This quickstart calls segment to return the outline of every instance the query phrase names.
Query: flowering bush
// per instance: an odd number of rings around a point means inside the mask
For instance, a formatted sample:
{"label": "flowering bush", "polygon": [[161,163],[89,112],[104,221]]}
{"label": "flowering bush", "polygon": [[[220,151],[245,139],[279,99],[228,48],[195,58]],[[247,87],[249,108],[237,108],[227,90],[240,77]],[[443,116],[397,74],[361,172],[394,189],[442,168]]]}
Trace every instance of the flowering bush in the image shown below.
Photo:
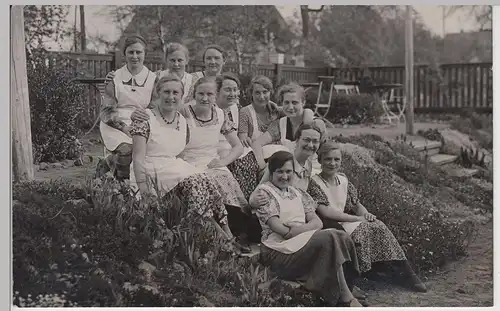
{"label": "flowering bush", "polygon": [[74,159],[81,155],[83,151],[82,145],[77,138],[81,132],[78,126],[78,121],[85,105],[84,87],[72,82],[73,76],[62,68],[57,67],[51,68],[45,64],[45,54],[39,51],[29,55],[27,69],[28,77],[32,139],[35,162],[53,162],[64,159]]}

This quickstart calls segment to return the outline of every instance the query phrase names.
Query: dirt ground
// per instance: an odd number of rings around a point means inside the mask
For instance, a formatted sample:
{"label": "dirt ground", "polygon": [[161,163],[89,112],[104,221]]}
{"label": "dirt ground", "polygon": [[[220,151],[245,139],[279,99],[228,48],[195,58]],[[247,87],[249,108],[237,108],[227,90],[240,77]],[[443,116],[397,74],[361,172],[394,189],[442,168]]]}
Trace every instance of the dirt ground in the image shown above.
{"label": "dirt ground", "polygon": [[[367,301],[371,307],[478,307],[493,306],[493,221],[480,226],[475,242],[469,247],[468,256],[461,260],[451,263],[438,274],[431,276],[428,280],[424,280],[429,290],[427,293],[414,293],[395,285],[371,281],[363,282],[363,289],[368,295]],[[75,182],[83,182],[86,176],[92,176],[97,161],[90,162],[88,156],[103,156],[102,147],[97,134],[92,134],[82,140],[87,151],[84,160],[84,165],[79,167],[59,168],[49,168],[48,170],[36,172],[36,180],[48,180],[60,177],[68,178]],[[345,136],[366,133],[376,134],[389,138],[395,138],[405,132],[405,125],[401,124],[398,128],[378,126],[377,128],[362,126],[355,127],[330,129],[330,135],[337,135],[341,133]],[[447,124],[421,123],[415,123],[415,131],[422,129],[447,127]]]}

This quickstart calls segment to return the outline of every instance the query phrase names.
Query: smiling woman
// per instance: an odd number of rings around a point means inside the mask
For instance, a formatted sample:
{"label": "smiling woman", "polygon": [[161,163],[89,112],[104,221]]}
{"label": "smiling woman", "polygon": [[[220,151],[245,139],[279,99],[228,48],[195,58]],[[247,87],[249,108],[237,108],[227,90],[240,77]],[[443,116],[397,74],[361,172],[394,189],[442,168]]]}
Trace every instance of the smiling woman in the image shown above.
{"label": "smiling woman", "polygon": [[220,74],[227,59],[227,53],[221,46],[213,44],[214,45],[208,45],[205,49],[203,55],[203,60],[205,69],[206,70],[192,73],[198,78],[205,77],[214,77]]}
{"label": "smiling woman", "polygon": [[152,98],[154,85],[157,80],[157,76],[144,65],[145,52],[147,44],[143,38],[139,36],[130,36],[125,40],[123,51],[127,64],[116,71],[112,80],[106,86],[102,102],[100,116],[101,120],[100,127],[100,131],[106,150],[109,154],[106,158],[107,166],[113,169],[115,177],[121,180],[129,178],[130,170],[130,164],[132,160],[132,139],[130,134],[131,116],[132,112],[138,108],[146,108],[149,104]]}

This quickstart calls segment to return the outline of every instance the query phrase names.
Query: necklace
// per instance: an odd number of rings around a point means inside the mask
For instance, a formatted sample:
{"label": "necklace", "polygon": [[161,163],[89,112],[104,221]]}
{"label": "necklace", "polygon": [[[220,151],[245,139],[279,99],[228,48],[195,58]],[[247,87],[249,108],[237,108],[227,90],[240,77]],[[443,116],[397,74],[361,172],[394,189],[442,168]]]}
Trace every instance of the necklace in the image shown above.
{"label": "necklace", "polygon": [[164,116],[162,113],[160,108],[158,108],[158,111],[160,115],[166,124],[170,125],[171,124],[177,119],[176,130],[179,130],[179,119],[177,117],[178,112],[176,112],[172,120],[173,121],[168,121]]}

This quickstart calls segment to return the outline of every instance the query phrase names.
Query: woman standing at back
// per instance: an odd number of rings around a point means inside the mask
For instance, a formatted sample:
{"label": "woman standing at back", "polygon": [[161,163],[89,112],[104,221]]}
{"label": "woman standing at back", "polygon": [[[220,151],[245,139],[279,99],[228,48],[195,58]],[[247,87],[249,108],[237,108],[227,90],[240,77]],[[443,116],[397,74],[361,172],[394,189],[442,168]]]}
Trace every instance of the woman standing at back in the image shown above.
{"label": "woman standing at back", "polygon": [[[120,180],[129,179],[130,171],[130,165],[132,161],[132,138],[130,134],[131,116],[132,112],[138,108],[146,108],[151,101],[157,76],[144,65],[147,44],[141,36],[135,35],[126,38],[124,45],[123,52],[125,56],[126,64],[115,72],[113,77],[106,86],[100,113],[100,131],[105,147],[106,154],[105,163],[101,162],[100,166],[105,165],[109,168],[113,169],[115,177]],[[98,169],[98,171],[105,173],[104,170]]]}
{"label": "woman standing at back", "polygon": [[195,72],[192,74],[198,79],[204,77],[214,77],[221,74],[224,65],[227,59],[227,53],[220,45],[211,44],[206,47],[203,54],[203,62],[205,67],[204,70]]}

